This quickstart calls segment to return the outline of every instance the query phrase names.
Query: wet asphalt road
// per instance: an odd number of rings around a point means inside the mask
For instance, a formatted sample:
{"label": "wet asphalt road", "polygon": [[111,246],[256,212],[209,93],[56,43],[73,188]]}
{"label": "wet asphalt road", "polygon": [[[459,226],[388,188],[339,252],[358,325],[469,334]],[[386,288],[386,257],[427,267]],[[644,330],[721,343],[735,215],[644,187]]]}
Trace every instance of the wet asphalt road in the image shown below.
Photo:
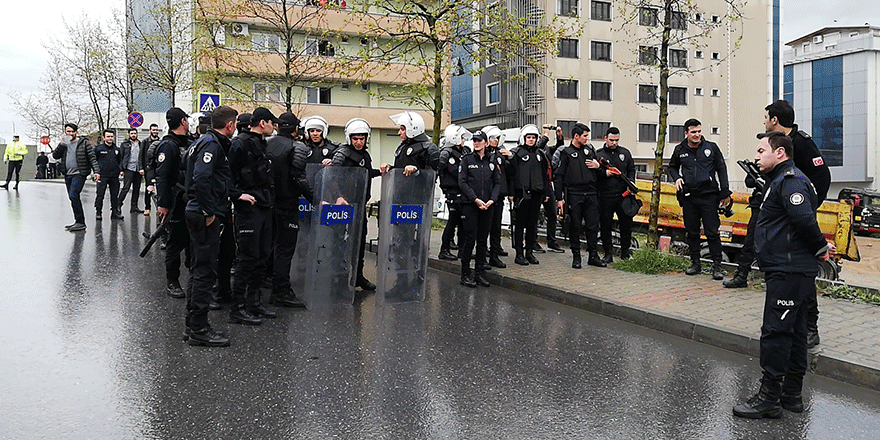
{"label": "wet asphalt road", "polygon": [[429,270],[428,299],[423,303],[378,307],[373,295],[361,296],[356,305],[322,313],[282,309],[280,318],[255,328],[226,324],[224,312],[211,312],[211,322],[233,338],[230,348],[196,348],[181,342],[184,302],[163,295],[164,272],[157,248],[143,261],[137,255],[150,221],[141,216],[94,226],[93,185],[85,190],[88,231],[70,234],[62,228],[73,220],[62,184],[24,182],[19,193],[0,191],[0,275],[3,306],[0,310],[0,438],[5,439],[424,439],[703,439],[880,438],[880,394],[811,375],[806,380],[808,409],[803,415],[786,412],[782,420],[749,421],[732,417],[731,406],[755,392],[759,375],[757,360],[502,289],[465,289],[454,276]]}

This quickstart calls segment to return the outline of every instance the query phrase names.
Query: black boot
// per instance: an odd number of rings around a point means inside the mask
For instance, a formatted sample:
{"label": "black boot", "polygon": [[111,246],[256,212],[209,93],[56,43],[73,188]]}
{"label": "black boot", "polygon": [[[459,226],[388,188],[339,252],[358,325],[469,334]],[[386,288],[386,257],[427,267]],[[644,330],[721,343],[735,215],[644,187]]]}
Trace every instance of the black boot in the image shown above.
{"label": "black boot", "polygon": [[598,257],[598,253],[596,252],[591,252],[589,255],[588,261],[588,265],[599,267],[607,267],[607,265],[603,260]]}
{"label": "black boot", "polygon": [[500,259],[497,254],[492,254],[490,257],[488,262],[489,266],[499,268],[507,268],[506,264],[502,261]]}
{"label": "black boot", "polygon": [[721,263],[717,261],[713,263],[712,272],[712,279],[715,280],[721,280],[724,278],[724,274],[721,267]]}
{"label": "black boot", "polygon": [[556,241],[551,241],[549,242],[548,243],[548,248],[551,252],[558,253],[564,253],[564,250],[560,247]]}
{"label": "black boot", "polygon": [[613,263],[613,254],[612,250],[608,249],[606,249],[603,257],[602,260],[606,265]]}
{"label": "black boot", "polygon": [[444,260],[453,261],[458,259],[457,257],[452,254],[448,248],[442,248],[438,256],[439,259]]}
{"label": "black boot", "polygon": [[124,218],[118,208],[115,210],[111,210],[111,219],[120,220],[124,219]]}
{"label": "black boot", "polygon": [[541,243],[536,242],[535,243],[531,251],[534,252],[540,253],[544,253],[546,252],[540,244]]}
{"label": "black boot", "polygon": [[725,288],[739,288],[748,287],[748,274],[738,270],[734,275],[732,279],[725,281],[722,283]]}
{"label": "black boot", "polygon": [[490,287],[491,285],[485,277],[484,274],[485,274],[484,270],[480,269],[478,269],[475,274],[474,279],[477,285],[485,287]]}
{"label": "black boot", "polygon": [[209,327],[199,331],[190,331],[186,338],[189,345],[194,346],[221,347],[225,347],[230,345],[229,338],[221,334],[216,333],[214,330]]}
{"label": "black boot", "polygon": [[365,291],[376,291],[376,285],[368,280],[362,275],[359,275],[356,282],[356,287],[360,288]]}
{"label": "black boot", "polygon": [[292,308],[297,307],[305,307],[305,303],[295,295],[294,291],[289,287],[286,292],[282,290],[273,290],[269,299],[269,304],[277,306]]}
{"label": "black boot", "polygon": [[765,417],[770,418],[779,418],[782,414],[782,406],[780,405],[781,385],[781,381],[768,379],[764,378],[758,393],[747,401],[733,408],[734,415],[746,418],[757,419]]}
{"label": "black boot", "polygon": [[529,261],[524,257],[523,252],[522,250],[517,250],[514,262],[519,265],[527,266],[529,265]]}
{"label": "black boot", "polygon": [[575,269],[580,269],[582,268],[582,264],[581,255],[580,251],[572,251],[573,256],[572,265],[571,267]]}
{"label": "black boot", "polygon": [[532,251],[527,251],[526,254],[526,260],[527,260],[529,264],[539,264],[539,262]]}
{"label": "black boot", "polygon": [[475,281],[471,271],[469,268],[462,268],[461,275],[460,284],[470,288],[476,288],[477,284]]}
{"label": "black boot", "polygon": [[179,283],[180,282],[169,282],[166,288],[166,292],[168,296],[177,299],[181,299],[186,297],[186,296]]}
{"label": "black boot", "polygon": [[698,260],[694,262],[692,259],[692,263],[691,265],[687,270],[686,268],[685,274],[691,276],[696,275],[701,273],[702,269],[701,264]]}
{"label": "black boot", "polygon": [[244,305],[240,304],[233,307],[229,315],[229,322],[235,324],[254,325],[258,325],[262,324],[262,319],[254,315],[245,309]]}
{"label": "black boot", "polygon": [[803,376],[788,375],[783,379],[782,389],[782,393],[780,397],[780,405],[785,409],[794,412],[799,413],[804,411],[804,407],[802,393]]}
{"label": "black boot", "polygon": [[812,349],[816,347],[816,346],[820,344],[820,340],[817,328],[812,329],[808,328],[807,337],[807,349]]}
{"label": "black boot", "polygon": [[509,255],[510,254],[506,251],[502,249],[501,249],[496,252],[495,253],[499,256],[505,257]]}

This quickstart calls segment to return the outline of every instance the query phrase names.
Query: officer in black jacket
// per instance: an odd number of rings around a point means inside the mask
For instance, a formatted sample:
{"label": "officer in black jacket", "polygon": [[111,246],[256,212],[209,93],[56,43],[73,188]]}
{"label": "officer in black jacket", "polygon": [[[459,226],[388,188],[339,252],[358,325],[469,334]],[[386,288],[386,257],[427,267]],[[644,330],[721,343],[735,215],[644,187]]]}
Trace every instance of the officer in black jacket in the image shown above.
{"label": "officer in black jacket", "polygon": [[604,137],[604,146],[596,152],[598,158],[609,166],[598,171],[599,181],[599,200],[601,237],[605,254],[603,259],[604,263],[609,264],[613,261],[612,232],[614,215],[617,214],[620,236],[621,258],[629,258],[632,233],[632,217],[628,216],[621,207],[625,194],[629,194],[626,184],[619,176],[624,175],[632,181],[635,181],[635,165],[630,151],[626,148],[619,145],[620,137],[620,130],[616,127],[609,127]]}
{"label": "officer in black jacket", "polygon": [[[485,133],[478,131],[473,136],[474,151],[462,158],[458,175],[459,186],[461,190],[461,215],[464,232],[462,244],[460,248],[461,266],[461,284],[470,287],[482,286],[489,287],[490,283],[485,279],[484,274],[487,267],[488,237],[496,201],[499,197],[501,176],[500,169],[486,152],[488,140]],[[471,272],[470,261],[475,245],[476,251],[475,272]]]}
{"label": "officer in black jacket", "polygon": [[[371,182],[373,178],[377,177],[381,174],[379,170],[372,167],[372,160],[368,148],[369,139],[371,132],[370,126],[364,119],[354,118],[347,122],[345,128],[345,135],[347,142],[339,147],[335,152],[331,165],[336,166],[361,167],[368,170],[368,177],[365,203],[369,202],[371,195]],[[356,278],[356,286],[367,291],[372,291],[376,289],[376,285],[367,279],[363,274],[365,247],[367,231],[367,223],[366,210],[364,210],[364,218],[359,247],[359,257]]]}
{"label": "officer in black jacket", "polygon": [[119,178],[122,168],[122,155],[120,149],[114,142],[115,135],[113,130],[107,129],[103,133],[103,142],[97,145],[94,149],[99,168],[99,173],[101,177],[97,182],[96,188],[97,192],[95,203],[96,213],[96,220],[102,220],[102,210],[105,193],[109,186],[111,205],[111,219],[123,219],[121,212],[118,196],[120,187],[119,182]]}
{"label": "officer in black jacket", "polygon": [[669,171],[675,182],[678,201],[682,208],[684,221],[692,264],[686,271],[686,275],[696,275],[701,272],[700,253],[701,223],[709,245],[709,250],[713,261],[712,278],[716,280],[724,279],[721,268],[722,248],[719,232],[720,220],[718,212],[719,202],[726,206],[731,203],[726,164],[722,154],[717,145],[702,138],[701,122],[695,119],[685,121],[686,139],[676,146],[669,162]]}
{"label": "officer in black jacket", "polygon": [[573,256],[572,268],[580,269],[582,265],[580,243],[581,223],[585,224],[588,255],[588,264],[599,267],[607,266],[598,256],[599,208],[597,186],[599,163],[595,152],[589,142],[589,127],[581,123],[576,123],[572,129],[572,142],[559,153],[559,163],[554,174],[554,183],[559,209],[567,208],[569,215],[569,240]]}
{"label": "officer in black jacket", "polygon": [[490,228],[489,249],[489,267],[507,268],[506,264],[499,258],[505,256],[509,254],[502,248],[501,239],[502,222],[504,207],[504,200],[509,194],[507,177],[505,171],[507,164],[507,160],[511,155],[510,151],[505,148],[503,143],[505,137],[501,130],[496,126],[488,126],[481,129],[488,136],[488,143],[487,150],[491,160],[495,163],[499,170],[500,174],[500,191],[493,210],[493,220]]}
{"label": "officer in black jacket", "polygon": [[431,169],[437,172],[439,160],[439,150],[435,144],[431,142],[425,133],[425,126],[423,118],[416,113],[407,111],[390,117],[399,127],[398,134],[402,141],[395,151],[395,159],[393,164],[382,164],[380,168],[381,172],[385,173],[392,168],[402,168],[406,177],[416,172],[420,169]]}
{"label": "officer in black jacket", "polygon": [[239,199],[252,203],[256,201],[251,195],[243,194],[234,187],[226,152],[230,147],[229,137],[234,133],[237,111],[225,105],[214,110],[212,117],[212,128],[191,146],[187,156],[186,189],[187,202],[185,215],[193,247],[193,262],[190,274],[190,286],[188,290],[187,313],[186,323],[189,345],[229,346],[229,338],[215,332],[208,322],[207,316],[212,298],[214,284],[217,280],[217,256],[220,251],[220,220],[231,215],[228,209],[228,200]]}
{"label": "officer in black jacket", "polygon": [[156,150],[161,139],[159,136],[159,128],[157,124],[153,123],[149,128],[150,136],[143,141],[144,145],[144,153],[141,157],[144,174],[145,184],[145,189],[144,194],[145,204],[144,215],[149,217],[152,203],[151,196],[155,191],[155,179],[153,165],[155,161]]}
{"label": "officer in black jacket", "polygon": [[508,162],[509,181],[514,195],[515,218],[514,237],[514,246],[516,250],[515,263],[520,265],[539,264],[533,253],[537,239],[537,223],[541,204],[550,199],[551,187],[549,174],[548,159],[537,145],[540,132],[535,124],[528,124],[522,127],[518,146],[511,150],[512,156]]}
{"label": "officer in black jacket", "polygon": [[170,131],[159,143],[153,165],[157,200],[157,215],[160,221],[164,221],[166,216],[171,215],[166,226],[168,236],[165,249],[166,293],[173,298],[186,298],[179,281],[181,260],[180,255],[181,251],[185,252],[185,266],[191,267],[190,239],[185,220],[185,211],[186,201],[181,187],[185,182],[185,167],[184,158],[189,146],[189,131],[188,116],[181,108],[173,107],[166,112],[166,119]]}
{"label": "officer in black jacket", "polygon": [[233,298],[233,305],[230,311],[230,322],[251,325],[258,325],[262,323],[262,318],[276,318],[277,314],[262,306],[260,289],[269,259],[272,245],[272,208],[274,197],[271,161],[266,154],[266,136],[271,135],[278,120],[269,110],[263,107],[257,107],[251,115],[250,130],[239,134],[232,142],[229,157],[230,167],[234,184],[238,190],[253,197],[254,201],[234,201],[236,239],[238,246],[238,253],[235,262],[235,275],[232,288]]}
{"label": "officer in black jacket", "polygon": [[[557,230],[557,222],[558,202],[555,195],[555,191],[551,191],[549,199],[542,204],[545,213],[546,225],[546,237],[549,251],[556,253],[563,253],[564,251],[557,242],[556,234]],[[550,170],[551,182],[553,182],[551,160],[558,149],[564,146],[564,137],[561,127],[556,127],[547,125],[543,127],[545,133],[550,130],[554,131],[555,139],[552,143],[550,137],[546,134],[540,137],[538,141],[538,147],[543,150],[546,158],[548,159],[547,164]],[[535,251],[542,253],[544,252],[539,243],[536,242]]]}
{"label": "officer in black jacket", "polygon": [[460,244],[463,237],[461,222],[461,192],[458,181],[459,167],[463,156],[470,153],[470,149],[463,145],[465,141],[470,139],[471,133],[456,124],[450,124],[445,130],[443,141],[443,147],[440,152],[438,167],[440,186],[444,194],[449,214],[441,239],[441,246],[438,258],[444,260],[454,260],[458,259],[450,251],[456,231],[458,229],[458,240]]}
{"label": "officer in black jacket", "polygon": [[334,155],[335,151],[340,145],[327,139],[329,131],[329,125],[323,117],[319,116],[309,116],[304,119],[301,124],[305,131],[305,136],[304,143],[308,150],[307,163],[320,163],[324,165],[330,164]]}
{"label": "officer in black jacket", "polygon": [[270,304],[288,307],[305,307],[304,303],[291,288],[290,275],[290,266],[297,244],[299,225],[299,212],[300,196],[312,201],[311,189],[304,175],[308,149],[303,143],[294,139],[293,135],[298,129],[300,121],[293,113],[285,112],[279,116],[279,122],[276,135],[267,139],[267,155],[271,162],[274,183],[275,199],[273,214],[273,287]]}
{"label": "officer in black jacket", "polygon": [[790,138],[780,132],[760,133],[755,161],[769,180],[756,227],[755,244],[759,265],[764,273],[767,288],[760,339],[760,363],[763,373],[761,388],[755,397],[733,408],[734,415],[750,418],[780,418],[783,408],[795,412],[802,412],[804,408],[801,394],[803,378],[807,368],[807,314],[806,299],[814,291],[819,259],[826,260],[834,255],[836,248],[827,242],[817,223],[815,212],[819,200],[811,182],[793,163],[794,149]]}

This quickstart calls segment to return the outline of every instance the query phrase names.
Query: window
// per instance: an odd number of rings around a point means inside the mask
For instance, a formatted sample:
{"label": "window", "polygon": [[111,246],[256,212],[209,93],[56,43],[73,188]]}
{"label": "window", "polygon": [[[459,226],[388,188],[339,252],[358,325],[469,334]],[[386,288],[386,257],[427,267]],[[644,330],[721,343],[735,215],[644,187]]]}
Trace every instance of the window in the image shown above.
{"label": "window", "polygon": [[369,40],[366,38],[361,38],[360,40],[360,44],[365,47],[369,45]]}
{"label": "window", "polygon": [[639,8],[639,25],[643,26],[647,26],[654,27],[658,26],[659,21],[658,16],[658,9],[654,8],[644,7]]}
{"label": "window", "polygon": [[669,61],[670,67],[677,68],[687,68],[687,50],[671,49],[669,51]]}
{"label": "window", "polygon": [[578,58],[578,46],[579,40],[575,39],[561,38],[558,43],[558,57],[563,58]]}
{"label": "window", "polygon": [[573,120],[557,120],[556,125],[562,129],[563,135],[564,137],[569,138],[571,137],[571,131],[573,127],[577,122]]}
{"label": "window", "polygon": [[254,83],[254,101],[261,102],[282,102],[280,85],[260,83]]}
{"label": "window", "polygon": [[313,104],[331,104],[331,89],[326,87],[307,87],[307,102]]}
{"label": "window", "polygon": [[695,21],[699,22],[702,21],[702,14],[698,13],[697,12],[694,16]]}
{"label": "window", "polygon": [[810,52],[810,42],[804,42],[802,45],[802,50],[805,54],[806,53]]}
{"label": "window", "polygon": [[712,89],[711,94],[712,97],[718,97],[720,96],[720,92],[719,89]]}
{"label": "window", "polygon": [[369,92],[369,83],[362,83],[361,86],[362,91],[365,92]]}
{"label": "window", "polygon": [[711,22],[716,24],[720,22],[720,17],[717,15],[712,15],[711,18]]}
{"label": "window", "polygon": [[497,104],[500,100],[500,87],[498,82],[486,85],[487,91],[487,105],[493,105]]}
{"label": "window", "polygon": [[720,54],[717,52],[712,52],[712,60],[716,60],[716,61],[720,59]]}
{"label": "window", "polygon": [[591,100],[611,101],[611,83],[609,82],[591,81]]}
{"label": "window", "polygon": [[252,33],[251,36],[252,48],[254,51],[269,52],[273,52],[277,53],[279,51],[280,43],[280,35],[264,33]]}
{"label": "window", "polygon": [[346,45],[350,44],[349,43],[349,37],[347,36],[342,36],[341,39],[341,44]]}
{"label": "window", "polygon": [[611,42],[605,42],[591,41],[591,60],[607,61],[611,61]]}
{"label": "window", "polygon": [[687,105],[687,87],[669,87],[668,94],[669,104],[674,105]]}
{"label": "window", "polygon": [[593,0],[595,1],[591,1],[591,19],[596,20],[607,21],[611,21],[611,2],[597,1]]}
{"label": "window", "polygon": [[602,140],[607,131],[611,126],[611,122],[591,122],[591,140]]}
{"label": "window", "polygon": [[679,143],[685,139],[685,127],[682,125],[669,125],[669,135],[667,139],[667,143]]}
{"label": "window", "polygon": [[322,40],[318,42],[318,53],[322,56],[326,56],[331,57],[335,56],[335,49],[333,45],[327,40]]}
{"label": "window", "polygon": [[700,59],[704,58],[703,57],[703,51],[701,50],[696,50],[695,53],[695,58]]}
{"label": "window", "polygon": [[318,56],[318,40],[311,38],[306,38],[304,45],[304,55],[309,56]]}
{"label": "window", "polygon": [[671,27],[674,29],[687,30],[688,25],[687,21],[687,17],[685,13],[677,11],[672,11],[671,20]]}
{"label": "window", "polygon": [[714,135],[718,135],[720,134],[720,130],[719,127],[711,127],[711,134]]}
{"label": "window", "polygon": [[557,0],[557,15],[563,16],[578,17],[578,0]]}
{"label": "window", "polygon": [[695,95],[698,96],[703,96],[703,89],[698,87],[696,88],[695,89]]}
{"label": "window", "polygon": [[342,91],[349,91],[350,89],[350,83],[346,82],[342,82],[344,83],[341,83],[341,87],[340,87]]}
{"label": "window", "polygon": [[652,46],[639,46],[639,64],[646,65],[655,65],[657,62],[657,48]]}
{"label": "window", "polygon": [[638,102],[643,103],[657,103],[657,86],[651,85],[639,85],[638,98]]}
{"label": "window", "polygon": [[557,79],[557,98],[574,99],[578,99],[578,90],[579,80],[567,80]]}
{"label": "window", "polygon": [[657,124],[638,124],[638,142],[656,142],[657,138]]}

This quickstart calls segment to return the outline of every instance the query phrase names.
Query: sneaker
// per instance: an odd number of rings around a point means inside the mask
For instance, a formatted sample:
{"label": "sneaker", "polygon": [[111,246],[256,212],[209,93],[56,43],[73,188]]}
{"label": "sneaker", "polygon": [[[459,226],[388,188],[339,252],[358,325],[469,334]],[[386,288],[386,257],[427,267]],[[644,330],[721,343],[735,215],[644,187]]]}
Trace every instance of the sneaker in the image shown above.
{"label": "sneaker", "polygon": [[102,213],[98,212],[100,213],[96,213],[96,221],[101,221],[103,220]]}
{"label": "sneaker", "polygon": [[532,248],[533,252],[541,253],[545,253],[546,252],[540,244],[536,242],[534,245],[533,250]]}
{"label": "sneaker", "polygon": [[144,216],[149,216],[150,214],[150,209],[145,209],[143,212]]}
{"label": "sneaker", "polygon": [[177,299],[181,299],[187,297],[179,284],[173,282],[166,285],[166,292],[168,296]]}
{"label": "sneaker", "polygon": [[71,232],[82,231],[86,229],[86,225],[82,223],[75,223],[67,230]]}
{"label": "sneaker", "polygon": [[563,253],[565,252],[558,244],[556,241],[548,243],[548,248],[551,252],[558,253]]}

